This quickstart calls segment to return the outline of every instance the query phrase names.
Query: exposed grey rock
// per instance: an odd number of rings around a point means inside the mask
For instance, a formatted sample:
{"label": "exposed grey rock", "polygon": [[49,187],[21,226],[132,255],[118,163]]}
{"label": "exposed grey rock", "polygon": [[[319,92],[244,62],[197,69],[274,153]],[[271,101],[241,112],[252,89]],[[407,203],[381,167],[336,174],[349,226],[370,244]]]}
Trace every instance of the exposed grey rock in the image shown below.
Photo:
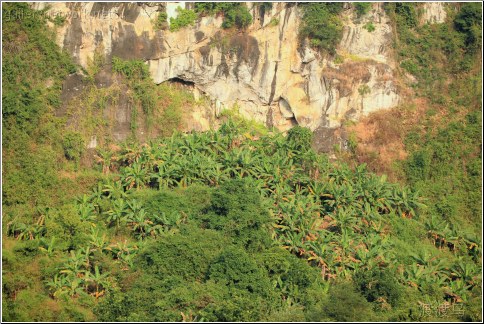
{"label": "exposed grey rock", "polygon": [[[51,10],[66,13],[67,21],[64,27],[58,29],[58,43],[72,54],[81,65],[86,66],[95,51],[102,51],[108,62],[115,56],[125,59],[140,59],[146,62],[155,83],[160,83],[175,79],[193,82],[196,89],[211,99],[214,115],[237,104],[244,116],[264,123],[268,122],[285,131],[296,122],[314,130],[320,127],[337,127],[347,118],[356,119],[375,110],[397,106],[400,98],[393,71],[394,64],[391,50],[392,30],[381,3],[374,3],[371,11],[366,15],[357,19],[353,9],[345,10],[342,18],[345,23],[343,38],[337,49],[337,59],[316,52],[300,42],[298,35],[301,13],[295,4],[274,3],[272,9],[262,13],[256,6],[248,5],[255,18],[253,24],[244,32],[230,32],[220,29],[224,17],[204,17],[193,26],[184,28],[176,32],[154,30],[152,21],[157,17],[159,10],[167,10],[169,17],[176,17],[176,6],[185,6],[183,2],[157,5],[122,3],[94,3],[70,4],[51,2]],[[121,105],[125,111],[117,111],[116,120],[125,126],[130,115],[129,104]],[[101,87],[110,85],[110,75],[97,76],[96,84]],[[375,29],[372,33],[363,27],[371,22]],[[278,26],[272,26],[268,22],[272,19],[278,19]],[[73,11],[85,12],[74,19]],[[200,121],[197,125],[210,125],[209,121]],[[41,8],[46,5],[33,3],[34,8]],[[205,114],[199,112],[196,118],[204,118]],[[429,11],[435,16],[435,7]]]}

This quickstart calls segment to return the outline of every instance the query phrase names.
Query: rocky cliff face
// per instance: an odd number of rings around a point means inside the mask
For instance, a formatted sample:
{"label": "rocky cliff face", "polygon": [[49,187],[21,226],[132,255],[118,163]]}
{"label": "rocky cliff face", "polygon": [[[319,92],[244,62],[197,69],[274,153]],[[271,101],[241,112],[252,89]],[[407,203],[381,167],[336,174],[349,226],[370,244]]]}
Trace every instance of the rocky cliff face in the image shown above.
{"label": "rocky cliff face", "polygon": [[[50,3],[49,14],[59,14],[66,17],[66,24],[57,28],[58,43],[73,55],[79,64],[86,67],[96,51],[102,53],[109,61],[114,56],[126,59],[142,59],[148,64],[154,83],[160,83],[172,80],[181,80],[192,83],[197,93],[205,94],[210,100],[211,112],[217,115],[224,109],[237,105],[244,116],[286,130],[296,124],[308,127],[313,130],[339,127],[344,120],[358,118],[373,111],[397,106],[400,100],[400,90],[395,77],[391,48],[392,30],[381,3],[374,3],[371,11],[363,17],[358,18],[349,4],[343,14],[345,24],[344,33],[335,59],[322,56],[300,42],[298,34],[302,12],[295,3],[274,3],[271,10],[263,11],[252,3],[247,3],[255,21],[246,31],[226,31],[221,28],[223,17],[204,17],[193,26],[175,32],[155,30],[153,22],[160,11],[166,11],[169,17],[177,14],[176,7],[190,4],[174,3]],[[428,21],[439,21],[443,18],[437,7],[428,7]],[[196,116],[198,130],[209,127],[208,117],[198,112]],[[48,3],[34,3],[35,9],[42,9]]]}

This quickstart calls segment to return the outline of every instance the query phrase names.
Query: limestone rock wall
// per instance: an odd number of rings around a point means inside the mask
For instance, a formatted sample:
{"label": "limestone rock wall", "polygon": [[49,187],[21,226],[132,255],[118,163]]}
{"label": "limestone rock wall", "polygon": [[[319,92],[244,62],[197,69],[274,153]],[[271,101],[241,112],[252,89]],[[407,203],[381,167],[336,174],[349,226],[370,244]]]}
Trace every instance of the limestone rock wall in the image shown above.
{"label": "limestone rock wall", "polygon": [[[60,14],[67,18],[63,27],[56,27],[58,44],[71,53],[78,63],[85,67],[96,51],[103,53],[108,61],[114,56],[126,59],[143,59],[148,65],[155,84],[175,79],[193,82],[198,92],[209,97],[214,114],[218,115],[222,110],[237,105],[245,116],[285,130],[297,124],[316,130],[321,127],[337,127],[346,119],[354,119],[373,111],[396,106],[400,102],[399,89],[395,80],[393,56],[391,51],[392,33],[391,26],[381,3],[374,3],[371,12],[359,19],[349,3],[341,16],[345,24],[343,37],[335,57],[323,56],[301,43],[298,34],[302,13],[296,3],[273,3],[272,9],[263,12],[255,3],[246,3],[254,18],[253,24],[245,31],[227,31],[220,28],[224,17],[203,17],[193,26],[174,32],[167,30],[155,30],[153,22],[161,11],[166,11],[169,16],[176,16],[176,6],[192,5],[183,3],[54,3],[33,3],[36,10],[50,5],[49,14]],[[199,125],[208,125],[208,121],[201,121]],[[205,118],[199,113],[196,118]]]}

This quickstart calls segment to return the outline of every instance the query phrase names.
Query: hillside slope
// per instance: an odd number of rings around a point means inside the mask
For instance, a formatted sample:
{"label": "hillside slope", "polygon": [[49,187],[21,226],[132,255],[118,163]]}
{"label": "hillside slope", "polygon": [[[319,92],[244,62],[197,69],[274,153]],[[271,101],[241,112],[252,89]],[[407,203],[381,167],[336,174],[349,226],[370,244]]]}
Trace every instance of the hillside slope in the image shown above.
{"label": "hillside slope", "polygon": [[[481,120],[481,6],[470,3],[443,7],[431,5],[422,13],[414,3],[301,5],[279,4],[244,7],[204,3],[182,11],[150,4],[55,4],[41,12],[24,3],[4,3],[2,13],[3,60],[2,105],[2,321],[440,321],[480,321],[482,292]],[[338,153],[336,161],[313,150],[315,130],[324,124],[320,115],[303,115],[322,103],[309,100],[300,116],[284,93],[293,88],[319,100],[358,101],[365,107],[375,107],[367,97],[377,96],[382,84],[401,89],[396,109],[376,113],[347,129],[349,151]],[[215,62],[229,57],[226,79],[243,85],[240,96],[257,92],[257,109],[287,114],[282,120],[297,120],[277,130],[277,118],[246,119],[251,108],[241,106],[219,112],[207,81],[194,77],[202,71],[213,78],[196,53],[204,46]],[[175,64],[163,63],[172,53],[162,51],[161,39],[184,50],[202,28],[212,39],[220,31],[220,45],[198,45]],[[284,49],[286,33],[297,21],[307,42],[304,52],[294,52],[298,41]],[[317,34],[322,14],[334,25],[334,37]],[[73,14],[68,20],[47,14],[58,10],[88,14],[76,22]],[[274,58],[286,51],[298,60],[296,72],[287,72],[289,61]],[[380,50],[368,43],[374,31],[386,45]],[[383,149],[394,143],[403,154],[382,156]],[[279,52],[261,46],[262,39],[282,46]],[[266,87],[251,87],[252,77],[260,84],[262,76],[271,80]],[[85,54],[96,47],[96,37],[106,52],[97,50],[92,58]],[[260,74],[266,61],[275,73]],[[328,85],[314,93],[311,84]],[[371,137],[359,131],[371,125]],[[155,22],[148,19],[150,10],[157,13]],[[366,50],[373,50],[371,59],[363,57]],[[196,127],[190,121],[208,119]],[[138,57],[142,53],[161,57]],[[155,85],[163,79],[173,82]]]}

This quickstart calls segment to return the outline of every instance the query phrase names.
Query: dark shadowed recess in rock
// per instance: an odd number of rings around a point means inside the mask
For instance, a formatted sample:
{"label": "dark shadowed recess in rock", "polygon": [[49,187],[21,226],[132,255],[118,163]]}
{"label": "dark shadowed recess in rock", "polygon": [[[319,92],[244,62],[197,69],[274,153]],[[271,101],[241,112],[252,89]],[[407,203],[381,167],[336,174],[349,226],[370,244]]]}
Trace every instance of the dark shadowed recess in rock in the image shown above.
{"label": "dark shadowed recess in rock", "polygon": [[166,50],[161,39],[157,37],[151,40],[147,32],[143,32],[141,36],[137,35],[133,26],[127,25],[123,26],[120,22],[117,27],[119,30],[119,37],[112,43],[112,55],[126,60],[138,59],[145,60],[158,56]]}
{"label": "dark shadowed recess in rock", "polygon": [[230,74],[228,65],[226,61],[225,55],[222,55],[221,57],[221,61],[220,65],[217,66],[217,69],[215,75],[217,77],[223,76],[228,77],[229,75]]}
{"label": "dark shadowed recess in rock", "polygon": [[213,66],[213,57],[211,54],[211,47],[208,45],[207,45],[199,48],[199,51],[202,56],[202,62],[204,66]]}
{"label": "dark shadowed recess in rock", "polygon": [[269,65],[270,65],[268,57],[268,42],[265,42],[265,51],[264,49],[265,54],[264,58],[264,62],[262,66],[261,73],[261,77],[259,82],[259,86],[262,87],[266,81],[266,77],[269,70]]}
{"label": "dark shadowed recess in rock", "polygon": [[140,13],[140,6],[136,3],[123,3],[119,8],[118,13],[122,19],[128,22],[133,23],[135,22],[138,17]]}
{"label": "dark shadowed recess in rock", "polygon": [[260,26],[263,26],[264,24],[265,10],[265,6],[260,6],[259,9],[259,14]]}
{"label": "dark shadowed recess in rock", "polygon": [[[84,77],[80,73],[75,73],[66,77],[62,85],[62,90],[60,99],[62,103],[66,103],[81,94],[85,87]],[[63,111],[56,111],[56,114],[62,115]]]}
{"label": "dark shadowed recess in rock", "polygon": [[103,36],[101,31],[97,30],[95,32],[95,37],[94,39],[96,48],[99,44],[101,44],[103,40]]}
{"label": "dark shadowed recess in rock", "polygon": [[255,37],[245,34],[233,36],[230,40],[229,51],[231,57],[236,56],[237,62],[233,70],[234,74],[237,75],[240,65],[244,62],[248,64],[251,68],[251,75],[254,76],[257,68],[260,52],[257,39]]}
{"label": "dark shadowed recess in rock", "polygon": [[277,77],[278,63],[280,62],[276,62],[275,65],[275,67],[273,79],[271,85],[271,91],[269,99],[269,105],[271,104],[274,98],[276,87],[277,81]]}
{"label": "dark shadowed recess in rock", "polygon": [[195,34],[196,41],[197,43],[204,39],[205,35],[202,31],[196,31]]}
{"label": "dark shadowed recess in rock", "polygon": [[191,81],[182,79],[183,78],[175,77],[167,80],[167,82],[173,83],[185,86],[186,87],[194,87],[195,83]]}
{"label": "dark shadowed recess in rock", "polygon": [[266,125],[269,129],[270,128],[274,127],[273,114],[273,109],[274,108],[270,107],[267,113],[266,118]]}
{"label": "dark shadowed recess in rock", "polygon": [[73,13],[72,18],[64,38],[64,48],[69,54],[70,52],[76,63],[80,63],[79,58],[80,51],[80,47],[82,44],[82,38],[83,32],[81,23],[82,15],[74,14]]}

